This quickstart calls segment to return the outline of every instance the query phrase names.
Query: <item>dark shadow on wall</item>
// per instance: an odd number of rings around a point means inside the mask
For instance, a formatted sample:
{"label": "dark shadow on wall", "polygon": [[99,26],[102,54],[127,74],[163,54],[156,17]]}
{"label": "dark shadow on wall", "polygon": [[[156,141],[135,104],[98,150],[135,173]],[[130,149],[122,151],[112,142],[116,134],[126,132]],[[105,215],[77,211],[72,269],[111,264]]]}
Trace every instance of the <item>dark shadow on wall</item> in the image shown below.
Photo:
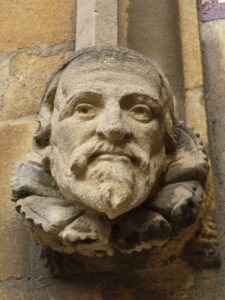
{"label": "dark shadow on wall", "polygon": [[139,52],[156,61],[164,71],[172,86],[174,92],[177,99],[178,109],[180,116],[183,120],[185,115],[184,110],[183,76],[182,62],[178,22],[179,22],[177,1],[160,0],[130,0],[128,11],[128,47]]}

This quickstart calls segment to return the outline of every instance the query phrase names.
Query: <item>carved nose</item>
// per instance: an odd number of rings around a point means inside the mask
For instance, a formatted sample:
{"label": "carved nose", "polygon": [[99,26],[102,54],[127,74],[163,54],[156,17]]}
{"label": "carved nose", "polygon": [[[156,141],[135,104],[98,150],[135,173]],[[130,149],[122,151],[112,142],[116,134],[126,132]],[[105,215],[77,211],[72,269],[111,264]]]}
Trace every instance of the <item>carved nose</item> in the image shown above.
{"label": "carved nose", "polygon": [[112,142],[119,142],[126,141],[130,138],[131,134],[127,127],[122,121],[119,117],[113,117],[109,115],[108,118],[106,118],[103,120],[102,121],[97,128],[96,132],[101,139],[106,139]]}

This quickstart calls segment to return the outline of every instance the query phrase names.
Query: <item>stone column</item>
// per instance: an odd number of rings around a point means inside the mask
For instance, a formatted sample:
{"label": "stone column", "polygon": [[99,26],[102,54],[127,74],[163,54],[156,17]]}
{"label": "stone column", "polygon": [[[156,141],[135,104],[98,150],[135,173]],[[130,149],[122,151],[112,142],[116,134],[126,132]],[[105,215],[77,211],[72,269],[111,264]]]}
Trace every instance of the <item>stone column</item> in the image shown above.
{"label": "stone column", "polygon": [[[225,6],[224,1],[219,0],[212,3],[212,6],[208,10],[208,14],[201,14],[201,21],[200,26],[202,41],[205,82],[205,86],[208,123],[210,147],[212,160],[212,168],[214,175],[215,187],[217,199],[217,219],[219,238],[219,248],[221,261],[221,265],[217,277],[217,291],[215,294],[215,299],[225,299],[225,254],[225,203],[224,199],[225,191],[225,141],[224,137],[225,127],[225,78],[224,74],[225,66],[225,41],[224,37],[225,27]],[[203,3],[199,0],[199,4]],[[205,8],[203,5],[202,10]]]}
{"label": "stone column", "polygon": [[186,121],[188,125],[195,128],[200,134],[205,144],[207,144],[207,129],[205,107],[203,91],[203,80],[202,61],[200,43],[200,39],[198,17],[196,1],[192,0],[187,1],[185,0],[178,0],[179,9],[181,48],[182,49],[183,69],[184,82],[185,98],[185,105]]}
{"label": "stone column", "polygon": [[117,45],[118,41],[118,9],[117,0],[77,0],[77,11],[76,34],[76,50],[83,48],[92,46],[97,45]]}

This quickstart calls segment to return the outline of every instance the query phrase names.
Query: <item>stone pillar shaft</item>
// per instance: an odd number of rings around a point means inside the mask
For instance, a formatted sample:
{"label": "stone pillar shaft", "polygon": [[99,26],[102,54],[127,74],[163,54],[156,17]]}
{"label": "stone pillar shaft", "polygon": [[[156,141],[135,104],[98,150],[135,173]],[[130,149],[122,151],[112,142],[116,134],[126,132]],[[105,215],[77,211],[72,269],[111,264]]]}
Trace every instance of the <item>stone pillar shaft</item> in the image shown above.
{"label": "stone pillar shaft", "polygon": [[77,13],[76,36],[76,50],[87,47],[98,45],[117,45],[118,41],[118,7],[117,0],[77,0]]}
{"label": "stone pillar shaft", "polygon": [[181,45],[183,60],[184,89],[185,91],[185,105],[186,119],[187,125],[193,127],[200,133],[201,137],[205,144],[208,144],[207,127],[206,116],[204,100],[203,87],[203,76],[202,63],[201,50],[199,28],[197,8],[196,0],[184,1],[186,0],[179,0],[178,3],[179,10]]}

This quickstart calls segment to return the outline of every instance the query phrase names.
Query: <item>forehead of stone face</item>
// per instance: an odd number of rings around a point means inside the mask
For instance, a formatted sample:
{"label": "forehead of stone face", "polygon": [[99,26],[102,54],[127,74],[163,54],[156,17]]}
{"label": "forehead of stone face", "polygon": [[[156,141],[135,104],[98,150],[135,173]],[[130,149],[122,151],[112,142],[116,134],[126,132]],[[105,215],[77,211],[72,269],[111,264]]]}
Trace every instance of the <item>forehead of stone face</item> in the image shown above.
{"label": "forehead of stone face", "polygon": [[[162,85],[158,70],[154,65],[147,61],[143,61],[136,58],[132,59],[128,56],[122,58],[113,55],[108,57],[104,55],[95,57],[95,56],[90,57],[85,55],[81,58],[77,58],[71,62],[63,72],[59,81],[57,93],[56,102],[62,101],[62,96],[71,96],[78,91],[93,90],[100,87],[102,90],[106,89],[110,92],[110,87],[114,92],[116,87],[118,94],[135,93],[147,94],[153,98],[159,100],[161,84]],[[57,106],[61,104],[58,102]]]}

